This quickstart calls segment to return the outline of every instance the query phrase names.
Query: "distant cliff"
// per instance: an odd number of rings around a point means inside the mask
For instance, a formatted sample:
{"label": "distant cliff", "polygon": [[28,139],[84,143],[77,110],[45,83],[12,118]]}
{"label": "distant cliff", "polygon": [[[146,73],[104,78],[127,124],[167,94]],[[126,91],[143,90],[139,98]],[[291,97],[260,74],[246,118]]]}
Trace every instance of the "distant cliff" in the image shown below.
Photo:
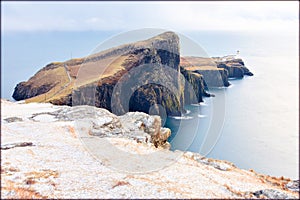
{"label": "distant cliff", "polygon": [[174,32],[166,32],[147,40],[126,44],[93,54],[86,58],[73,59],[63,62],[55,62],[48,64],[27,81],[17,84],[12,97],[17,100],[26,100],[26,102],[49,102],[59,105],[93,105],[97,107],[105,108],[114,113],[120,115],[130,111],[139,111],[147,113],[150,111],[158,115],[162,106],[168,115],[178,116],[185,111],[183,108],[185,104],[195,103],[203,101],[203,97],[210,96],[205,90],[210,87],[226,87],[230,85],[228,78],[233,77],[240,78],[251,73],[244,65],[243,61],[239,59],[228,61],[224,61],[220,58],[180,57],[179,38]]}
{"label": "distant cliff", "polygon": [[235,59],[223,61],[222,58],[214,58],[214,59],[216,63],[218,68],[222,68],[227,70],[228,72],[228,77],[231,78],[242,78],[245,76],[243,75],[253,76],[253,73],[248,70],[250,69],[247,68],[242,60],[243,59]]}
{"label": "distant cliff", "polygon": [[184,69],[191,72],[201,74],[203,78],[204,83],[206,87],[228,87],[230,84],[228,78],[242,78],[246,75],[251,76],[253,75],[245,65],[242,59],[234,59],[236,58],[225,60],[226,56],[224,57],[217,57],[209,58],[189,56],[184,56],[186,57],[181,57],[180,65]]}

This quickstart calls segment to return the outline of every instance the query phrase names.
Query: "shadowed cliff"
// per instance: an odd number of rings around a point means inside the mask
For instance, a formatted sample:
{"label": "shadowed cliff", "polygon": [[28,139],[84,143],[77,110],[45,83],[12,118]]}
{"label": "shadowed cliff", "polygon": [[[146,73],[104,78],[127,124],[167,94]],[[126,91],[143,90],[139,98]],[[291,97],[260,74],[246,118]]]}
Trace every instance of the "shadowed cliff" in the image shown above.
{"label": "shadowed cliff", "polygon": [[[180,115],[183,110],[184,101],[183,88],[179,76],[180,72],[179,67],[180,58],[179,51],[179,38],[174,32],[166,32],[150,39],[113,48],[92,55],[86,58],[74,59],[64,62],[59,62],[51,63],[39,71],[26,82],[22,82],[17,85],[13,94],[13,98],[17,100],[22,100],[26,99],[27,102],[49,102],[60,105],[93,105],[104,108],[112,111],[112,105],[117,104],[119,107],[115,114],[123,114],[129,111],[139,111],[148,112],[151,106],[162,105],[165,109],[168,115]],[[136,84],[142,83],[141,87],[130,87],[128,92],[132,94],[132,98],[126,99],[117,99],[116,102],[112,102],[112,97],[114,90],[115,84],[127,86],[129,83],[121,77],[135,69],[139,68],[138,75],[134,80]],[[162,71],[170,70],[177,75],[166,73],[162,76]],[[157,80],[160,84],[156,84],[153,80]],[[142,69],[141,66],[147,66]],[[120,94],[120,98],[124,96]],[[158,110],[153,112],[159,112]]]}

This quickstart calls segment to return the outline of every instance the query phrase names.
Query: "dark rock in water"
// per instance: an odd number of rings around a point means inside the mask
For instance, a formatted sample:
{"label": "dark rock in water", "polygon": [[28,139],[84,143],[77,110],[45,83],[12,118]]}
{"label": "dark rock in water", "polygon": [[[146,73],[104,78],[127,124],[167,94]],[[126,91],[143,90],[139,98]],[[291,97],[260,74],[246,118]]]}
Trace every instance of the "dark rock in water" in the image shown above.
{"label": "dark rock in water", "polygon": [[246,72],[245,75],[251,76],[255,75],[251,72]]}
{"label": "dark rock in water", "polygon": [[261,190],[254,192],[253,191],[253,195],[257,197],[257,198],[261,198],[276,199],[295,199],[295,197],[293,196],[288,195],[282,192],[272,189],[264,189],[266,190]]}

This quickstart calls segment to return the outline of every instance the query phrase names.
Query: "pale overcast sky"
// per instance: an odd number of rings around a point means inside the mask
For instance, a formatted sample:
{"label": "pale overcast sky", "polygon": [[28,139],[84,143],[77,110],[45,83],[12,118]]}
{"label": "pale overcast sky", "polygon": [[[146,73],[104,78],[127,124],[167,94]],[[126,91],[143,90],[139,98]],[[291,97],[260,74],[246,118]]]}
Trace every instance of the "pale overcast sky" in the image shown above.
{"label": "pale overcast sky", "polygon": [[160,28],[178,31],[201,31],[205,30],[222,31],[245,31],[282,32],[290,34],[298,34],[299,12],[299,5],[297,1],[291,2],[269,2],[264,2],[254,1],[252,2],[2,2],[1,23],[3,33],[19,31],[86,31],[95,30],[100,31],[117,30],[124,31],[143,28]]}

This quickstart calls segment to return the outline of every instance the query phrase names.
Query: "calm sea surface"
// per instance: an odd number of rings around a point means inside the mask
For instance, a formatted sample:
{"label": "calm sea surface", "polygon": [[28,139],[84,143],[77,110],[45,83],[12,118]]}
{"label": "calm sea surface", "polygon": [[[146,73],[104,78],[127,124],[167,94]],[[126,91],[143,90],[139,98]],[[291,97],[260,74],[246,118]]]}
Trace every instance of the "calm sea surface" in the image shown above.
{"label": "calm sea surface", "polygon": [[[298,179],[299,175],[299,126],[298,122],[299,112],[299,108],[298,104],[299,94],[298,81],[299,77],[297,41],[293,42],[290,38],[281,39],[262,37],[264,38],[251,38],[240,43],[245,53],[242,57],[247,67],[254,73],[254,77],[248,77],[238,80],[230,80],[232,85],[228,88],[224,89],[214,89],[209,92],[216,94],[216,97],[210,98],[205,98],[205,102],[198,105],[187,105],[186,109],[191,111],[181,119],[169,118],[164,126],[170,127],[173,133],[170,141],[173,149],[178,149],[187,150],[200,153],[209,157],[231,161],[237,166],[244,169],[253,169],[258,172],[278,176],[285,176]],[[213,120],[220,120],[214,126]],[[208,131],[214,128],[218,130]],[[225,111],[223,116],[223,106]]]}

